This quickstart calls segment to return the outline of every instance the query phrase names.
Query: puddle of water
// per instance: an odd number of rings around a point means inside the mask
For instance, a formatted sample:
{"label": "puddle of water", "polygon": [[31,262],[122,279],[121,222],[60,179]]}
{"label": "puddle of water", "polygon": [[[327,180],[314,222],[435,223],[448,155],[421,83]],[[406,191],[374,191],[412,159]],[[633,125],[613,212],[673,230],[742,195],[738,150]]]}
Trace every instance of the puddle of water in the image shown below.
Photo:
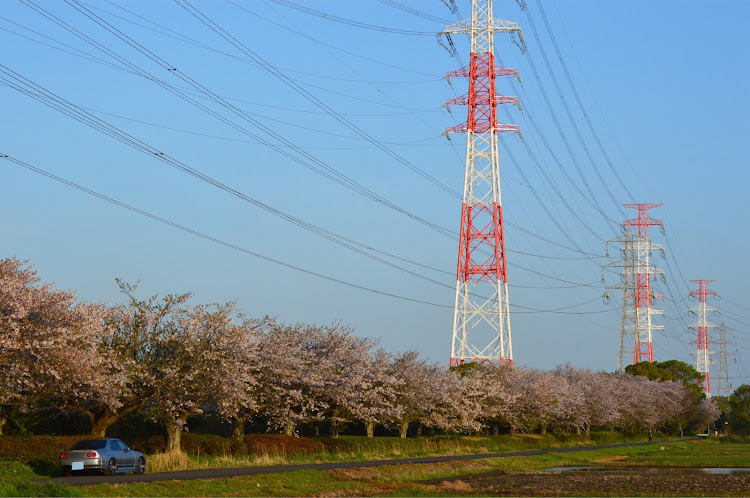
{"label": "puddle of water", "polygon": [[555,467],[543,469],[544,471],[555,472],[564,472],[587,471],[601,471],[605,470],[605,467],[589,466],[563,466],[561,467]]}
{"label": "puddle of water", "polygon": [[543,470],[551,472],[603,472],[648,473],[711,474],[741,474],[750,473],[750,468],[745,467],[725,468],[678,467],[615,467],[593,466],[565,466],[561,467],[555,467],[544,469]]}

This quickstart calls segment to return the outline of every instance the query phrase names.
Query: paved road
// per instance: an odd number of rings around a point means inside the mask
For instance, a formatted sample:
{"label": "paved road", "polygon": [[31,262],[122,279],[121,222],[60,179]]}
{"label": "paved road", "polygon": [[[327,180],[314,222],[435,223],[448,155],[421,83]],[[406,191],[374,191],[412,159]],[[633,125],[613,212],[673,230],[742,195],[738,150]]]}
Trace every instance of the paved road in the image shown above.
{"label": "paved road", "polygon": [[564,453],[614,448],[657,445],[694,440],[698,438],[662,441],[614,444],[584,447],[573,447],[498,453],[491,453],[395,459],[368,461],[326,463],[236,468],[222,468],[156,473],[140,475],[95,476],[83,475],[35,480],[34,482],[45,484],[85,485],[107,483],[123,483],[197,479],[210,479],[289,472],[300,470],[324,470],[406,464],[435,463],[439,462],[540,455],[555,453]]}

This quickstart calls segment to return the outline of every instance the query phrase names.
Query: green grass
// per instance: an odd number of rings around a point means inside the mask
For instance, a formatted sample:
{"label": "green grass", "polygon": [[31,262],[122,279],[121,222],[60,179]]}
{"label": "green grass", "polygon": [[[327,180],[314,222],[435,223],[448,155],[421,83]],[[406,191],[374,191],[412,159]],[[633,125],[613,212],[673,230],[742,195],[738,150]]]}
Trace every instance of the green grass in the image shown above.
{"label": "green grass", "polygon": [[[712,439],[641,446],[528,457],[495,458],[469,461],[459,461],[326,471],[306,471],[224,479],[122,484],[105,484],[77,487],[35,484],[29,481],[45,475],[36,468],[20,462],[0,462],[0,496],[300,496],[321,495],[420,496],[462,495],[462,488],[427,487],[417,481],[474,475],[498,470],[511,473],[535,471],[550,467],[567,465],[690,466],[730,467],[745,466],[750,462],[750,442],[730,443]],[[256,465],[272,463],[308,463],[318,461],[336,461],[425,456],[450,453],[454,454],[516,451],[535,448],[607,444],[615,442],[608,433],[588,440],[575,437],[529,436],[515,437],[450,437],[401,440],[397,438],[342,438],[344,452],[289,456],[281,452],[271,458],[268,454],[251,462]],[[190,464],[205,468],[235,466],[243,462],[235,456],[194,456]]]}
{"label": "green grass", "polygon": [[[576,446],[583,446],[645,440],[643,435],[627,436],[617,433],[604,432],[591,435],[521,435],[511,438],[507,436],[444,436],[401,439],[393,437],[371,438],[346,436],[333,440],[329,438],[320,438],[326,443],[318,444],[314,451],[310,451],[310,444],[304,444],[299,448],[286,444],[257,448],[254,455],[210,454],[188,454],[172,462],[161,462],[159,457],[151,460],[155,465],[150,468],[157,471],[187,470],[206,468],[245,467],[284,464],[300,464],[423,457],[427,456],[493,453]],[[316,441],[315,437],[306,440]]]}
{"label": "green grass", "polygon": [[86,496],[132,496],[136,497],[145,496],[300,496],[323,495],[335,492],[348,495],[353,494],[360,485],[355,481],[343,481],[321,471],[297,471],[288,473],[210,480],[170,481],[151,483],[136,483],[124,485],[111,485],[105,484],[81,487],[80,491]]}
{"label": "green grass", "polygon": [[40,477],[32,468],[25,464],[11,461],[0,462],[0,496],[82,496],[81,491],[72,487],[57,485],[45,485],[29,482]]}

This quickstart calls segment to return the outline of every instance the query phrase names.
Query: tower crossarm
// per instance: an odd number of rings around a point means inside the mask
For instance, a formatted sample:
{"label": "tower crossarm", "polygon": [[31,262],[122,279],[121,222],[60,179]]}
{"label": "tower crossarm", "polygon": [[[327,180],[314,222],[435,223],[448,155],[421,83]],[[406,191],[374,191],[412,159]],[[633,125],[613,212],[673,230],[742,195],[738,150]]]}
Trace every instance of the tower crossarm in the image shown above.
{"label": "tower crossarm", "polygon": [[[512,96],[496,95],[496,104],[515,104],[521,110],[521,105],[519,101],[518,97]],[[469,105],[469,98],[468,94],[466,94],[461,96],[447,101],[445,106],[450,110],[449,106],[454,105]]]}
{"label": "tower crossarm", "polygon": [[649,249],[651,252],[655,251],[659,251],[661,252],[663,257],[664,257],[665,253],[663,245],[654,243],[648,240],[649,244]]}
{"label": "tower crossarm", "polygon": [[700,305],[693,307],[689,308],[689,312],[697,315],[704,311],[707,313],[710,312],[718,312],[716,308],[710,306],[704,305]]}
{"label": "tower crossarm", "polygon": [[[497,123],[496,127],[494,129],[495,132],[513,132],[517,133],[522,138],[522,134],[518,125],[514,125],[501,123]],[[445,133],[467,133],[469,130],[468,124],[469,123],[465,122],[461,124],[447,129]],[[479,133],[490,131],[491,130],[484,130],[478,129],[474,132]]]}
{"label": "tower crossarm", "polygon": [[521,27],[515,22],[489,17],[486,25],[474,26],[471,19],[465,19],[449,25],[439,34],[474,34],[508,32],[513,32],[521,34]]}
{"label": "tower crossarm", "polygon": [[[520,76],[518,70],[514,69],[495,66],[494,73],[496,77],[509,76],[514,76],[520,81]],[[457,77],[471,77],[471,66],[466,66],[462,68],[448,73],[447,72],[446,78]]]}
{"label": "tower crossarm", "polygon": [[658,219],[650,218],[648,215],[648,210],[651,209],[661,207],[663,203],[638,203],[636,204],[623,204],[624,207],[638,210],[638,218],[624,221],[622,225],[625,226],[638,226],[638,238],[647,239],[648,237],[648,226],[661,226],[663,230],[663,221]]}
{"label": "tower crossarm", "polygon": [[[700,328],[702,329],[713,328],[718,328],[718,325],[714,323],[710,322],[700,323],[702,322],[696,322],[689,325],[690,330],[691,329],[696,329],[696,330]],[[711,342],[713,341],[708,341]]]}

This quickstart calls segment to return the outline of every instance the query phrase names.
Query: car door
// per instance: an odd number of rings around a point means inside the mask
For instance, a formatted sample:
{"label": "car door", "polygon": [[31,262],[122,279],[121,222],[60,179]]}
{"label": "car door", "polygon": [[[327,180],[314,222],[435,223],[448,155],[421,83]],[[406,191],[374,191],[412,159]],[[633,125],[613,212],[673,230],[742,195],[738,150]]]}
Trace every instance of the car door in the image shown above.
{"label": "car door", "polygon": [[127,446],[121,441],[117,439],[112,439],[114,440],[110,440],[110,447],[112,452],[112,456],[115,458],[118,465],[118,468],[123,469],[128,467],[132,467],[134,464],[132,460],[132,452],[127,451]]}

